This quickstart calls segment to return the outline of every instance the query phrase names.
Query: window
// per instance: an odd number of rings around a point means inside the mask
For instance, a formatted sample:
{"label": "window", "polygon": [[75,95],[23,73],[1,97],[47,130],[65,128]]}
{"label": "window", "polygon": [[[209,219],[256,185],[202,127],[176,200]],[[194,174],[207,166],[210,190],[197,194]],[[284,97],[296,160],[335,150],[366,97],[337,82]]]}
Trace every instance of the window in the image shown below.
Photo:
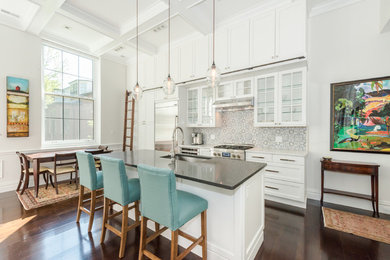
{"label": "window", "polygon": [[43,46],[43,69],[44,115],[44,143],[57,143],[63,141],[73,141],[80,142],[80,140],[87,141],[94,140],[94,92],[93,71],[94,63],[92,59],[87,58],[80,56],[55,48]]}

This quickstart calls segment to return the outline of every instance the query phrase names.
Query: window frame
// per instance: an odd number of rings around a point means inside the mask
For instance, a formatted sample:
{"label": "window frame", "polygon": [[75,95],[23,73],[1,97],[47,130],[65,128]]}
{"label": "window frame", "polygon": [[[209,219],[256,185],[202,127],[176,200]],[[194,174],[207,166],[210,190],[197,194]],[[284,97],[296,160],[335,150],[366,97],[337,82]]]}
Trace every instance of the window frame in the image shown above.
{"label": "window frame", "polygon": [[[100,68],[98,63],[99,59],[91,55],[81,52],[59,45],[49,42],[42,41],[41,50],[41,148],[62,148],[98,145],[100,141],[100,117],[99,119],[100,111],[100,82],[98,81],[100,73]],[[45,137],[46,132],[45,119],[46,121],[45,108],[45,96],[47,95],[56,96],[64,98],[75,98],[79,100],[88,100],[93,101],[93,120],[94,124],[93,129],[93,139],[56,140],[51,140],[47,141]],[[88,59],[92,61],[92,97],[90,98],[78,95],[74,96],[61,93],[53,93],[45,91],[45,84],[44,77],[46,68],[44,66],[44,50],[45,46],[54,49]],[[80,123],[81,119],[79,113],[79,124],[78,128],[80,133]],[[61,75],[65,74],[68,75],[70,73],[64,73],[62,67]],[[64,113],[61,120],[65,119]],[[79,81],[80,75],[77,75]],[[48,69],[51,71],[56,71],[54,70]]]}

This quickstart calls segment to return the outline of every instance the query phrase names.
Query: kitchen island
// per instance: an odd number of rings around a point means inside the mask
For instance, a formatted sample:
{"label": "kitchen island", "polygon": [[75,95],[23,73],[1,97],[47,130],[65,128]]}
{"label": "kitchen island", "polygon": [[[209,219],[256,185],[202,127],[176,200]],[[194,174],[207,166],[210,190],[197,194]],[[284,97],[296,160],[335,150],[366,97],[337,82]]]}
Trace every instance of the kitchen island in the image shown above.
{"label": "kitchen island", "polygon": [[[160,168],[172,169],[175,173],[177,181],[177,188],[200,196],[207,200],[209,204],[207,217],[208,249],[208,259],[253,259],[260,248],[264,238],[264,203],[263,170],[267,164],[208,157],[196,157],[184,155],[178,155],[172,160],[168,153],[151,150],[139,150],[125,152],[114,152],[106,156],[124,160],[130,178],[138,177],[136,169],[137,165],[144,164]],[[183,226],[181,230],[195,237],[200,237],[200,215]],[[187,248],[191,242],[179,237],[179,244]],[[194,248],[193,253],[201,255],[201,248]],[[170,240],[170,232],[166,231],[162,234]],[[149,223],[148,228],[154,229],[153,223]],[[135,218],[132,211],[130,217]]]}

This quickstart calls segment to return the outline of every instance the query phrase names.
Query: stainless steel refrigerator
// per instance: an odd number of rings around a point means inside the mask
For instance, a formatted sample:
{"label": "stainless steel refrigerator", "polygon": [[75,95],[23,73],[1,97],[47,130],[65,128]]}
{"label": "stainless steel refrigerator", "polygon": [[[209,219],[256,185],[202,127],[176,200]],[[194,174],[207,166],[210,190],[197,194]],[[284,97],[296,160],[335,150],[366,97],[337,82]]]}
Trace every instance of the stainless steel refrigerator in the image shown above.
{"label": "stainless steel refrigerator", "polygon": [[176,124],[176,118],[178,115],[178,101],[163,101],[161,102],[155,103],[155,150],[164,151],[170,151],[171,147],[172,138],[172,134]]}

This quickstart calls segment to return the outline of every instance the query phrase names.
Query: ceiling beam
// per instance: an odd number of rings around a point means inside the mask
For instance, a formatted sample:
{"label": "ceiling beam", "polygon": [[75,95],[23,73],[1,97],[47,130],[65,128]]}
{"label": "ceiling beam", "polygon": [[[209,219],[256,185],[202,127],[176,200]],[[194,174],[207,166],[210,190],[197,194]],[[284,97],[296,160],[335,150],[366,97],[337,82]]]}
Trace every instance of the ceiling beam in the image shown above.
{"label": "ceiling beam", "polygon": [[58,9],[63,5],[66,0],[43,0],[39,2],[41,6],[39,10],[35,16],[27,29],[27,31],[33,34],[38,35],[40,34],[43,29],[53,16]]}
{"label": "ceiling beam", "polygon": [[[149,55],[156,55],[158,52],[158,48],[153,44],[152,44],[147,41],[140,39],[139,40],[139,50]],[[134,40],[127,40],[129,41],[125,41],[124,44],[135,49],[136,49],[136,44]]]}

